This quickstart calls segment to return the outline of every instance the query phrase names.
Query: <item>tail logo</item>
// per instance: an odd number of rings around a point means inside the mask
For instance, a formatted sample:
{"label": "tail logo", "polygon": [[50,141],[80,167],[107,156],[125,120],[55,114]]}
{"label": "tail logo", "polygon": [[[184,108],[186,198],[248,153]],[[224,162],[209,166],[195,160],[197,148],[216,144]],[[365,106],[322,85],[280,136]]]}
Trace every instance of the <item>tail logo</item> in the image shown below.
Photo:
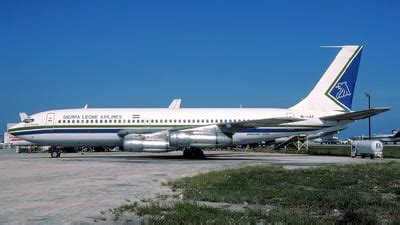
{"label": "tail logo", "polygon": [[345,82],[339,82],[335,87],[335,89],[338,89],[336,95],[335,94],[336,99],[340,99],[348,96],[351,96],[352,94],[347,84],[347,81],[343,81]]}

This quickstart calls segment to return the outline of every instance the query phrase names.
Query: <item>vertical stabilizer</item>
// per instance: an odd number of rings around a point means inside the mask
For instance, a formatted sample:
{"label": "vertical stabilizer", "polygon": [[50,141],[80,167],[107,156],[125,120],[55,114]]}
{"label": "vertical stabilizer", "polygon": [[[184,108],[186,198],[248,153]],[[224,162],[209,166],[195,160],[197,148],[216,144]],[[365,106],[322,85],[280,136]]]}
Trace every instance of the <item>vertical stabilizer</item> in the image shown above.
{"label": "vertical stabilizer", "polygon": [[306,98],[291,108],[297,110],[308,110],[331,111],[351,111],[352,103],[354,92],[362,50],[362,46],[353,45],[351,46],[340,46],[341,49],[319,81]]}
{"label": "vertical stabilizer", "polygon": [[174,99],[170,104],[168,108],[171,109],[179,109],[181,106],[181,99]]}

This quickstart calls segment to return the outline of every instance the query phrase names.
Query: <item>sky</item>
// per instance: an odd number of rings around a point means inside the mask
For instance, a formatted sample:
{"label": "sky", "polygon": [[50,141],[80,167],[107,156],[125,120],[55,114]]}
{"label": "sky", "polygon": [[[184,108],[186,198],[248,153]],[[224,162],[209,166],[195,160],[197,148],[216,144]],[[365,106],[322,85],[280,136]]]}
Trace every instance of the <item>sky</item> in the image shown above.
{"label": "sky", "polygon": [[[336,55],[338,50],[318,47],[322,45],[360,44],[364,46],[353,103],[353,110],[367,109],[367,99],[363,93],[371,91],[372,107],[389,106],[391,111],[372,118],[373,133],[390,133],[392,129],[400,128],[399,77],[400,1],[229,1],[87,1],[83,0],[49,1],[34,1],[2,0],[0,4],[0,76],[2,103],[0,113],[0,131],[6,131],[6,122],[19,122],[18,112],[25,112],[29,114],[52,109],[90,107],[167,107],[173,98],[182,98],[182,107],[290,107],[307,95]],[[344,137],[367,134],[368,122],[364,120],[352,124],[338,135]]]}

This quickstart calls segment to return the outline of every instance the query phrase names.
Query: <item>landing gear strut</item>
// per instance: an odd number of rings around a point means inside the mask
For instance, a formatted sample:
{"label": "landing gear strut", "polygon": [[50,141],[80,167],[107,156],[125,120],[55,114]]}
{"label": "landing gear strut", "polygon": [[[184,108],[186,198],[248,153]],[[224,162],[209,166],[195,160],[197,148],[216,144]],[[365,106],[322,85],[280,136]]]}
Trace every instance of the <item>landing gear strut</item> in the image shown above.
{"label": "landing gear strut", "polygon": [[49,149],[51,158],[59,158],[61,155],[61,150],[55,147],[52,147]]}
{"label": "landing gear strut", "polygon": [[188,148],[183,151],[183,156],[184,158],[197,159],[201,159],[207,157],[204,154],[204,153],[201,149],[197,148]]}

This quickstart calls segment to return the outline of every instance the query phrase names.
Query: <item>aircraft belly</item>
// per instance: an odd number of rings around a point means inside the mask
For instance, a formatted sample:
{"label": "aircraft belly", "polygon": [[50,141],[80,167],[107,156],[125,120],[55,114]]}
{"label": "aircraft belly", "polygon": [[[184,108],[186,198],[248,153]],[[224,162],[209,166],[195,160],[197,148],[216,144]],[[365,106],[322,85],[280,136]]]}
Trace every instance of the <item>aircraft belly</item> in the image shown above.
{"label": "aircraft belly", "polygon": [[264,133],[260,132],[258,133],[252,132],[250,133],[236,133],[233,137],[233,144],[237,145],[242,144],[251,144],[263,141],[269,141],[274,140],[278,138],[291,136],[294,135],[306,134],[310,132],[278,132]]}
{"label": "aircraft belly", "polygon": [[47,145],[52,146],[50,145],[65,146],[117,146],[121,144],[121,138],[117,134],[111,133],[98,134],[94,133],[90,134],[91,133],[82,134],[76,135],[78,134],[67,134],[54,133],[50,134],[40,134],[21,136],[21,137],[32,142],[36,144],[43,145]]}

